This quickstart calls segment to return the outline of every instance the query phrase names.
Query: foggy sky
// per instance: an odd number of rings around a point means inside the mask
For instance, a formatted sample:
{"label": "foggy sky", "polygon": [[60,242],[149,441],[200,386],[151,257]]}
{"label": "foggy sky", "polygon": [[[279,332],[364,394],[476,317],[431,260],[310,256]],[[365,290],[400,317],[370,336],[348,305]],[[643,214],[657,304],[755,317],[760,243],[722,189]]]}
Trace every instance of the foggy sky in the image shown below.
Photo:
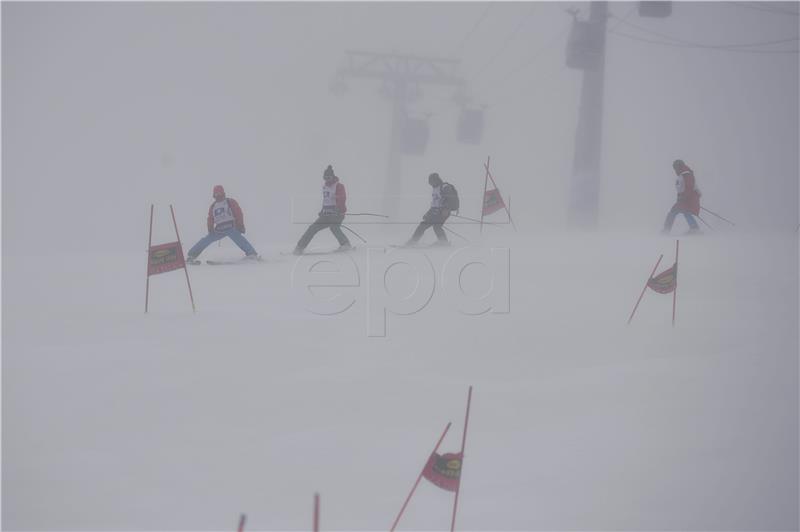
{"label": "foggy sky", "polygon": [[[317,197],[322,168],[332,163],[351,194],[380,195],[385,181],[391,107],[376,81],[353,80],[344,96],[333,95],[328,87],[348,48],[459,58],[475,105],[487,105],[485,137],[479,146],[458,144],[454,136],[458,112],[450,87],[422,86],[422,98],[410,106],[412,116],[430,116],[431,138],[425,155],[404,157],[403,193],[427,195],[426,174],[436,170],[465,194],[480,194],[483,160],[491,154],[496,177],[517,208],[521,230],[558,229],[565,223],[581,75],[563,64],[572,6],[587,15],[587,3],[494,3],[487,9],[484,3],[84,3],[3,3],[3,185],[4,251],[34,254],[43,245],[64,251],[79,246],[128,248],[141,242],[149,204],[175,204],[186,241],[201,236],[212,185],[223,184],[243,204],[251,232],[268,241],[292,240],[296,232],[288,206],[295,196]],[[706,205],[736,219],[742,228],[791,230],[797,222],[798,67],[797,54],[753,54],[659,46],[608,35],[600,227],[655,231],[674,198],[670,161],[682,157],[695,171]],[[641,19],[631,3],[611,3],[611,13],[653,30],[697,43],[753,42],[797,35],[798,18],[718,3],[678,3],[668,19]],[[608,27],[648,37],[612,18]],[[51,215],[66,221],[62,224],[44,223]],[[417,217],[426,200],[408,216]],[[80,243],[72,234],[80,227]]]}

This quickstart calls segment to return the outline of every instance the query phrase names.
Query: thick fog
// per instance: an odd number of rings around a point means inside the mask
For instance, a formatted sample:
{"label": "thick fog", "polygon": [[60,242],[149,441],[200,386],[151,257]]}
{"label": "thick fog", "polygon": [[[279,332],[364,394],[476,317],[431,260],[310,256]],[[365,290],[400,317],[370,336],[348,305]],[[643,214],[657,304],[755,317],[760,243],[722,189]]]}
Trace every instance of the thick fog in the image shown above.
{"label": "thick fog", "polygon": [[[187,240],[198,237],[213,184],[223,184],[233,197],[242,197],[250,227],[265,238],[290,239],[297,229],[286,224],[293,196],[317,196],[322,169],[332,163],[352,194],[380,194],[385,186],[392,103],[380,95],[381,81],[353,79],[340,97],[328,90],[349,49],[457,58],[475,105],[486,105],[486,132],[480,145],[458,144],[455,133],[459,110],[452,87],[421,85],[421,97],[410,105],[411,116],[430,116],[430,141],[424,155],[403,157],[403,193],[427,195],[427,174],[436,171],[459,187],[462,194],[481,193],[484,160],[491,154],[496,175],[518,209],[519,226],[525,230],[564,226],[582,72],[565,68],[565,51],[571,18],[564,10],[575,6],[588,15],[587,3],[513,3],[452,3],[10,4],[3,7],[3,204],[6,220],[26,220],[21,229],[4,230],[4,252],[35,252],[44,246],[66,251],[76,246],[73,231],[80,226],[81,245],[127,248],[141,236],[149,203],[174,203]],[[693,168],[710,209],[727,212],[748,229],[791,230],[797,223],[798,63],[796,54],[737,53],[725,50],[660,46],[611,34],[608,38],[600,212],[600,226],[638,230],[659,226],[673,192],[671,161],[681,157]],[[611,3],[613,15],[676,38],[705,43],[752,43],[797,35],[798,18],[724,3],[679,3],[666,19],[641,19],[632,3]],[[654,38],[612,18],[609,27],[623,33]],[[92,209],[73,209],[91,198]],[[797,47],[797,41],[767,50]]]}
{"label": "thick fog", "polygon": [[[465,457],[460,529],[797,529],[797,397],[798,107],[798,4],[794,2],[674,2],[668,18],[641,17],[634,2],[609,2],[597,225],[574,227],[569,208],[583,72],[565,65],[573,17],[586,21],[589,2],[2,3],[3,528],[21,530],[225,529],[246,511],[254,529],[307,529],[313,491],[322,491],[323,529],[373,530],[388,527],[447,420],[455,422],[444,452],[458,451],[467,385],[475,385],[474,454]],[[477,247],[510,249],[511,312],[477,318],[446,311],[441,294],[420,315],[395,317],[387,339],[368,338],[360,299],[349,313],[325,318],[306,312],[290,289],[295,241],[317,214],[323,170],[330,164],[347,188],[349,212],[391,213],[392,218],[347,218],[347,223],[368,241],[353,256],[366,283],[365,247],[404,243],[430,203],[429,173],[437,172],[460,191],[462,216],[480,219],[486,157],[519,230],[448,222]],[[155,204],[154,244],[174,239],[168,205],[173,204],[184,251],[204,235],[213,186],[220,184],[242,206],[248,238],[272,265],[189,269],[199,312],[192,316],[182,272],[150,280],[152,311],[142,314],[150,204]],[[430,136],[423,153],[402,155],[394,178],[389,169],[392,116],[391,86],[378,79],[339,76],[353,50],[458,61],[452,71],[464,84],[411,83],[408,117],[428,120]],[[694,172],[705,207],[735,222],[734,226],[704,212],[704,234],[682,240],[678,328],[669,327],[670,303],[650,291],[631,329],[623,327],[647,273],[662,253],[661,270],[672,264],[675,242],[658,234],[675,199],[673,160],[682,158]],[[401,528],[448,529],[450,495],[425,485]],[[459,143],[457,129],[463,102],[486,118],[479,143]],[[228,239],[202,256],[238,256]],[[327,231],[313,241],[318,249],[334,245]],[[503,211],[486,219],[504,223]],[[687,228],[679,217],[673,235]]]}

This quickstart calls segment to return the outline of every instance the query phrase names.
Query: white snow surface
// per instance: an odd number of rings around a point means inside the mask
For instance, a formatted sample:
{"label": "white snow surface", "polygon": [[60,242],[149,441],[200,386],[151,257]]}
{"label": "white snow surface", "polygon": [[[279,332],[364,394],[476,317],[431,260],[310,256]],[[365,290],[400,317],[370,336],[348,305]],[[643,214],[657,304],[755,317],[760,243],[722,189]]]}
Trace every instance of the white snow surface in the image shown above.
{"label": "white snow surface", "polygon": [[[631,326],[625,322],[658,255],[665,254],[660,270],[672,264],[675,238],[617,233],[519,234],[490,227],[481,238],[472,226],[452,226],[472,239],[472,247],[510,248],[510,313],[469,316],[452,309],[437,291],[423,310],[408,316],[390,315],[387,338],[366,335],[366,245],[350,254],[361,274],[355,305],[334,316],[317,316],[304,307],[290,281],[296,257],[279,255],[293,244],[253,240],[267,263],[189,268],[198,313],[192,314],[182,271],[151,277],[150,313],[144,314],[145,252],[112,255],[78,246],[72,255],[3,255],[3,530],[230,530],[245,512],[248,530],[310,530],[313,492],[322,494],[322,530],[387,530],[448,420],[454,423],[439,452],[456,452],[460,445],[468,385],[474,387],[457,521],[461,530],[784,530],[798,528],[798,243],[796,234],[716,234],[681,239],[676,328],[670,326],[672,297],[648,291]],[[452,496],[423,480],[400,523],[400,530],[445,530],[451,522]],[[386,233],[357,225],[375,247],[403,240],[407,226]],[[229,243],[208,248],[203,258],[235,258],[240,252]],[[454,249],[414,251],[428,256],[437,272]],[[486,290],[477,269],[465,277],[470,294]],[[316,238],[311,247],[334,247],[327,231]],[[394,270],[395,281],[409,282],[410,271]]]}

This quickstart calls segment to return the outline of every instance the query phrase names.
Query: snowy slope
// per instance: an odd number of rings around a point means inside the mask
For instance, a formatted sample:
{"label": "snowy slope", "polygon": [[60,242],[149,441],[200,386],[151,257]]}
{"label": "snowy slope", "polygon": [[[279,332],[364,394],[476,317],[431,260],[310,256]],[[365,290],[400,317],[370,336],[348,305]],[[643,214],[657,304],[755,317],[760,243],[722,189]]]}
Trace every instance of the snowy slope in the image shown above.
{"label": "snowy slope", "polygon": [[[598,223],[594,234],[559,234],[568,224],[583,76],[564,64],[573,22],[564,9],[576,7],[585,21],[589,5],[555,2],[50,2],[2,2],[2,529],[7,530],[231,530],[246,511],[249,530],[308,530],[314,491],[321,492],[323,530],[387,530],[446,422],[454,424],[441,450],[458,450],[468,385],[475,386],[457,526],[463,530],[798,530],[798,149],[800,145],[797,2],[674,2],[670,18],[639,17],[636,3],[612,2],[606,47]],[[377,246],[405,241],[430,202],[429,173],[436,172],[459,189],[463,215],[479,216],[487,158],[521,233],[490,226],[480,240],[476,227],[447,222],[481,250],[509,248],[509,312],[463,315],[441,281],[426,306],[406,316],[390,314],[387,338],[368,336],[368,318],[384,281],[398,300],[419,284],[411,263],[433,268],[440,281],[452,280],[455,249],[393,254],[407,263],[377,270],[365,245],[338,263],[355,303],[345,311],[329,316],[310,313],[302,290],[293,289],[297,260],[286,255],[320,205],[321,173],[330,163],[347,188],[349,212],[382,212],[388,201],[398,212],[387,227],[353,216],[346,222]],[[270,263],[190,269],[198,313],[191,314],[182,271],[151,278],[151,313],[144,315],[146,216],[156,202],[154,243],[175,239],[167,206],[172,203],[186,248],[206,233],[206,211],[217,183],[244,209],[248,237]],[[457,59],[464,87],[409,83],[408,117],[427,120],[431,134],[423,156],[404,156],[398,173],[387,171],[393,126],[392,86],[375,79],[348,78],[346,92],[334,91],[349,49]],[[709,216],[717,231],[681,242],[677,328],[670,326],[671,297],[648,292],[631,327],[625,322],[659,253],[666,269],[673,260],[674,240],[656,234],[675,198],[673,160],[681,157],[694,171],[706,206],[737,222],[733,231]],[[447,530],[453,496],[423,482],[400,525],[403,530]],[[455,133],[464,106],[486,110],[481,144],[462,144]],[[488,282],[486,266],[463,264],[463,291],[472,299],[503,284]],[[228,242],[210,247],[203,258],[236,257],[239,252]],[[314,288],[317,298],[333,297],[336,289]],[[326,232],[312,246],[334,246]]]}
{"label": "snowy slope", "polygon": [[[425,308],[409,316],[391,316],[387,338],[366,336],[367,252],[363,247],[351,255],[361,275],[354,306],[332,317],[310,314],[290,282],[296,259],[277,254],[292,245],[254,241],[268,264],[189,269],[199,312],[191,314],[181,271],[151,278],[151,313],[144,315],[144,253],[3,257],[3,528],[10,530],[228,530],[245,511],[249,530],[309,529],[312,492],[322,493],[323,530],[387,530],[446,422],[454,423],[441,451],[456,451],[460,443],[467,386],[475,386],[457,525],[468,530],[664,529],[755,530],[798,528],[798,295],[796,235],[714,235],[681,240],[677,328],[670,328],[671,297],[647,292],[631,327],[624,323],[658,254],[666,255],[660,269],[672,263],[674,238],[617,234],[511,234],[493,228],[479,241],[476,229],[461,227],[477,247],[510,248],[510,313],[467,316],[453,309],[438,290]],[[440,530],[448,528],[453,496],[423,481],[399,528]],[[479,268],[464,274],[467,292],[478,295],[489,287]],[[406,226],[386,235],[365,229],[373,246],[402,241]],[[453,250],[423,251],[438,273]],[[389,284],[412,286],[410,269],[393,268]],[[208,249],[206,258],[237,256],[228,244]],[[333,246],[333,238],[321,233],[314,246]]]}

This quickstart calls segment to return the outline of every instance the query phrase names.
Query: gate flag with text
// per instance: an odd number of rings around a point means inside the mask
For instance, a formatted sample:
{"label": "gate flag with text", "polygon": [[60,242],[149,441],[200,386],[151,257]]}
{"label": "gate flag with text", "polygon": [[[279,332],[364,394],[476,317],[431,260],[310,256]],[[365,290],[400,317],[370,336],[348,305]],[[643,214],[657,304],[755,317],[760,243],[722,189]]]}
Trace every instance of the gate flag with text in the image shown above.
{"label": "gate flag with text", "polygon": [[177,241],[153,245],[153,223],[155,206],[151,203],[149,228],[146,284],[145,307],[145,314],[149,309],[150,276],[156,275],[180,269],[184,269],[191,305],[194,313],[196,310],[187,267],[182,248],[173,206],[169,206]]}
{"label": "gate flag with text", "polygon": [[460,479],[462,457],[460,453],[449,453],[442,455],[434,452],[430,457],[423,472],[423,476],[432,483],[441,488],[447,491],[456,492]]}
{"label": "gate flag with text", "polygon": [[148,275],[150,276],[168,272],[179,269],[184,268],[185,264],[184,256],[180,242],[177,241],[164,244],[154,245],[149,248],[148,267]]}

